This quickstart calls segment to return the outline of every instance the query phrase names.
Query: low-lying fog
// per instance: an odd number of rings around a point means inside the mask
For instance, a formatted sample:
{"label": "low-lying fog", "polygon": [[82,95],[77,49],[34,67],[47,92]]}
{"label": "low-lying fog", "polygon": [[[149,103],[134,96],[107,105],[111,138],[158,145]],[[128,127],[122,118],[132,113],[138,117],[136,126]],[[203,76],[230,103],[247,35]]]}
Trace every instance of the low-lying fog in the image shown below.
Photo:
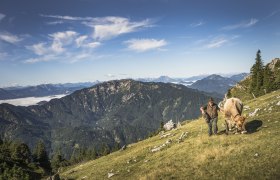
{"label": "low-lying fog", "polygon": [[35,105],[40,102],[43,101],[50,101],[52,99],[57,98],[61,98],[67,95],[68,94],[59,94],[61,95],[56,95],[40,97],[30,97],[14,99],[2,100],[0,100],[0,104],[4,103],[8,103],[16,106],[26,106]]}

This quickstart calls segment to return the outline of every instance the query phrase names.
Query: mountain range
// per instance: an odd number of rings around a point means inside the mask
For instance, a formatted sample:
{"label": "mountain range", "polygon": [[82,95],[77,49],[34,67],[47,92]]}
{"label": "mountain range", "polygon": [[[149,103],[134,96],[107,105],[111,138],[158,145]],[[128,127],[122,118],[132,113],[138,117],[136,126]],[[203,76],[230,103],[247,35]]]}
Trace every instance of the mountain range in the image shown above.
{"label": "mountain range", "polygon": [[88,88],[84,88],[62,98],[58,99],[54,99],[41,105],[28,106],[28,107],[15,106],[8,104],[0,104],[0,134],[3,139],[8,139],[13,140],[18,139],[27,143],[30,147],[34,147],[35,143],[40,139],[44,141],[49,152],[59,149],[69,157],[76,147],[93,147],[99,149],[105,144],[112,148],[117,143],[121,145],[134,142],[143,139],[160,127],[161,122],[166,122],[171,119],[175,122],[183,120],[197,118],[200,114],[199,107],[207,102],[210,97],[196,90],[191,89],[182,85],[167,83],[141,82],[128,79],[129,80],[110,81],[98,84]]}
{"label": "mountain range", "polygon": [[[222,81],[220,76],[216,76],[217,80],[213,85],[213,75],[203,75],[195,76],[187,78],[171,78],[167,76],[161,76],[157,78],[144,78],[136,79],[137,81],[146,82],[158,82],[169,83],[180,84],[196,89],[207,92],[216,97],[222,97],[225,92],[226,92],[227,88],[238,82],[248,75],[248,73],[242,73],[240,74],[236,74],[229,77],[229,78],[225,77]],[[43,84],[35,86],[29,86],[21,87],[23,86],[12,87],[0,88],[0,100],[7,100],[20,98],[33,97],[39,97],[56,95],[65,94],[69,94],[77,90],[89,87],[102,82],[96,81],[94,82],[75,83],[53,84]],[[230,80],[236,81],[234,82]]]}
{"label": "mountain range", "polygon": [[198,90],[210,93],[216,93],[218,97],[220,95],[223,96],[227,91],[227,90],[234,86],[237,82],[237,81],[230,78],[223,77],[219,75],[214,74],[207,77],[197,81],[188,87],[195,89],[199,89]]}
{"label": "mountain range", "polygon": [[0,100],[12,99],[30,97],[38,97],[54,95],[63,94],[69,94],[77,90],[95,85],[96,84],[100,82],[98,81],[94,81],[96,82],[73,83],[57,84],[43,84],[35,86],[26,86],[24,87],[20,86],[16,87],[12,87],[0,88]]}
{"label": "mountain range", "polygon": [[167,76],[161,76],[158,78],[139,79],[140,81],[147,82],[159,82],[168,83],[181,84],[193,89],[197,89],[197,90],[205,92],[208,95],[215,97],[222,98],[227,91],[229,89],[235,85],[238,82],[242,80],[250,74],[247,73],[242,73],[238,74],[235,74],[228,77],[216,74],[195,76],[187,78],[171,78]]}

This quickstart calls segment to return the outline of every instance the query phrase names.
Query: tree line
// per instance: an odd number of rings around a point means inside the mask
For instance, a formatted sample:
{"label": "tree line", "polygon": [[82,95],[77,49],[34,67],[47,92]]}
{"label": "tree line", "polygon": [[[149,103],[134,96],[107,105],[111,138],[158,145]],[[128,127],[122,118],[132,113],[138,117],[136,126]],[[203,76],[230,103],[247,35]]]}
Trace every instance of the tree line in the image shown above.
{"label": "tree line", "polygon": [[108,154],[112,152],[120,149],[120,145],[117,143],[114,147],[110,148],[105,142],[98,151],[93,148],[74,148],[70,159],[66,159],[60,150],[56,150],[50,158],[49,157],[44,142],[40,139],[35,146],[32,152],[29,147],[24,143],[16,141],[4,141],[0,139],[0,179],[19,179],[23,180],[32,179],[40,179],[43,177],[49,176],[56,173],[60,167],[63,167],[78,163],[85,161],[92,160],[97,158]]}
{"label": "tree line", "polygon": [[29,147],[25,143],[14,141],[15,142],[9,141],[4,141],[0,139],[0,179],[40,179],[42,176],[50,174],[52,169],[51,166],[44,143],[42,141],[38,141],[32,153]]}
{"label": "tree line", "polygon": [[256,54],[255,63],[250,69],[251,77],[250,89],[250,93],[252,93],[254,97],[257,97],[273,91],[279,89],[280,89],[280,61],[277,61],[274,67],[275,68],[271,68],[270,63],[265,66],[261,57],[261,52],[259,49]]}

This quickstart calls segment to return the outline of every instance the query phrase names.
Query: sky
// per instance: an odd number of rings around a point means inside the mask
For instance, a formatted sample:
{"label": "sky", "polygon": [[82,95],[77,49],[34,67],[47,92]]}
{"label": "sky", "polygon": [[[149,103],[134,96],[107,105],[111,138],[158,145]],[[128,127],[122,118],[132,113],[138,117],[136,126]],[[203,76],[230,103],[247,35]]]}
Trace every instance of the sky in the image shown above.
{"label": "sky", "polygon": [[97,80],[102,81],[114,79],[157,77],[163,75],[174,77],[187,77],[204,74],[249,72],[255,58],[257,50],[261,50],[264,63],[270,62],[273,58],[280,57],[280,0],[274,0],[125,0],[58,0],[54,1],[48,0],[0,0],[0,87],[19,85],[32,85],[46,83],[84,82]]}

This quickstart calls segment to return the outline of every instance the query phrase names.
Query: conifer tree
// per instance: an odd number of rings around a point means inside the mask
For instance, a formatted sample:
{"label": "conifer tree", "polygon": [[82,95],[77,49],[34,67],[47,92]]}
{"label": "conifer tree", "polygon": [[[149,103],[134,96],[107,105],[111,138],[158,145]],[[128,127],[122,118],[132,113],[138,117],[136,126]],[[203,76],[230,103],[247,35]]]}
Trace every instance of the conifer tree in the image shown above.
{"label": "conifer tree", "polygon": [[272,91],[274,87],[274,83],[275,79],[273,73],[270,68],[268,64],[267,64],[264,69],[264,73],[263,86],[267,94],[268,93]]}
{"label": "conifer tree", "polygon": [[51,170],[51,166],[48,156],[45,146],[42,140],[41,140],[37,142],[34,152],[34,161],[39,163],[40,166],[44,168],[47,172],[50,172]]}
{"label": "conifer tree", "polygon": [[103,142],[101,149],[101,155],[104,156],[109,154],[110,153],[110,149],[108,145],[104,143]]}
{"label": "conifer tree", "polygon": [[261,52],[262,51],[258,50],[256,56],[255,60],[256,60],[255,64],[252,66],[251,70],[252,80],[250,86],[250,92],[254,94],[255,96],[259,96],[265,93],[263,92],[262,87],[263,89],[263,68],[264,70],[263,66],[263,62],[261,58]]}
{"label": "conifer tree", "polygon": [[53,170],[57,170],[61,165],[62,161],[63,163],[63,158],[59,150],[58,152],[56,152],[53,156],[52,160],[51,161],[51,165]]}
{"label": "conifer tree", "polygon": [[14,160],[24,164],[27,164],[31,162],[31,153],[29,147],[24,143],[16,143],[14,146],[12,153],[12,157]]}
{"label": "conifer tree", "polygon": [[59,168],[60,167],[64,167],[69,165],[70,164],[63,156],[61,152],[61,150],[57,150],[54,154],[51,160],[51,163],[52,169],[55,173]]}
{"label": "conifer tree", "polygon": [[275,64],[274,73],[274,79],[275,77],[274,84],[274,90],[280,89],[280,61],[279,61]]}
{"label": "conifer tree", "polygon": [[91,160],[96,159],[97,155],[95,148],[93,146],[93,148],[88,150],[88,156]]}
{"label": "conifer tree", "polygon": [[115,143],[114,148],[113,146],[112,152],[118,151],[121,147],[119,142]]}

